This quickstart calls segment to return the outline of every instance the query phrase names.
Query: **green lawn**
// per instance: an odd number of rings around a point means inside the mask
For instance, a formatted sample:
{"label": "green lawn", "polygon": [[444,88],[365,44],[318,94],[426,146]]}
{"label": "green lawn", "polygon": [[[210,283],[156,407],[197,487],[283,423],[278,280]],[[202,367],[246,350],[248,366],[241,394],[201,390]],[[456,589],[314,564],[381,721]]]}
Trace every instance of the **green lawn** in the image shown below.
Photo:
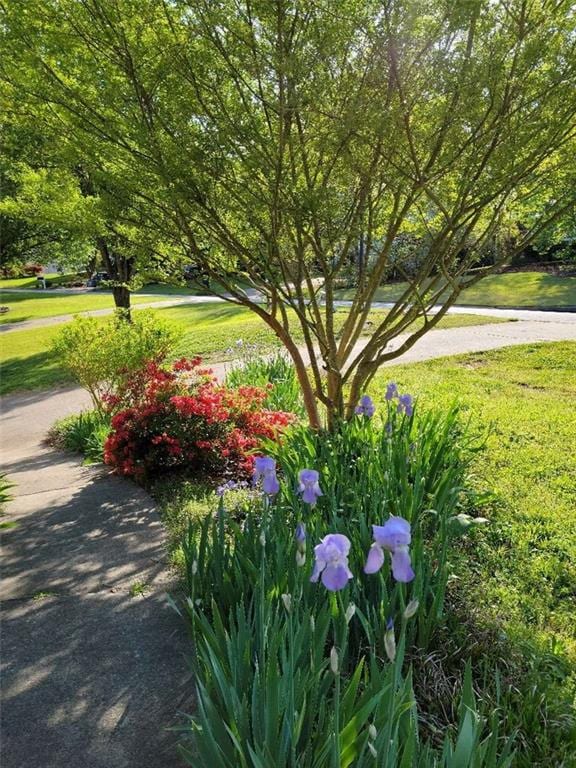
{"label": "green lawn", "polygon": [[[29,289],[35,289],[37,282],[36,277],[21,277],[17,278],[0,279],[0,291],[4,288]],[[62,275],[57,273],[48,273],[43,275],[52,285],[57,286],[77,279],[84,280],[84,277],[73,274]]]}
{"label": "green lawn", "polygon": [[[199,290],[191,288],[184,284],[179,285],[151,283],[134,292],[136,294],[169,295],[195,295],[199,293]],[[17,278],[0,279],[0,291],[7,288],[14,289],[36,289],[37,282],[35,277],[21,277]],[[49,283],[54,286],[60,286],[71,281],[82,280],[86,280],[86,275],[81,276],[72,274],[64,275],[56,273],[49,273],[44,276]]]}
{"label": "green lawn", "polygon": [[[523,272],[489,276],[462,294],[458,304],[467,305],[505,307],[555,307],[576,306],[576,277],[557,277],[539,272]],[[201,289],[190,288],[184,285],[150,284],[136,291],[133,298],[137,303],[139,294],[166,296],[179,295],[195,295],[202,293]],[[406,283],[393,283],[379,288],[376,295],[376,301],[393,301],[399,297],[405,289]],[[0,280],[0,288],[36,288],[36,278],[21,278]],[[56,284],[69,281],[74,276],[46,275],[47,279]],[[353,290],[343,290],[338,293],[338,298],[349,299],[353,296]]]}
{"label": "green lawn", "polygon": [[[185,305],[156,310],[161,316],[180,323],[189,329],[180,345],[178,352],[184,354],[198,354],[209,360],[226,360],[232,356],[225,351],[234,345],[237,340],[241,339],[246,343],[257,344],[264,350],[270,350],[280,346],[280,342],[273,332],[254,314],[248,310],[231,305],[214,303],[202,305]],[[439,322],[438,328],[446,328],[488,324],[503,322],[500,318],[476,315],[448,315]],[[367,327],[367,331],[386,316],[386,311],[378,310],[371,313],[367,321],[373,325]],[[336,329],[341,326],[347,313],[344,308],[336,312]],[[299,329],[294,327],[293,338],[300,343],[304,343]]]}
{"label": "green lawn", "polygon": [[[114,302],[110,291],[102,291],[74,294],[53,293],[49,291],[33,291],[19,290],[18,293],[2,291],[5,283],[14,282],[23,282],[24,279],[12,281],[0,281],[0,305],[7,306],[11,309],[5,314],[0,315],[0,324],[6,324],[41,318],[78,313],[93,310],[114,309]],[[172,297],[198,295],[200,292],[183,286],[160,284],[151,284],[132,294],[131,303],[135,305],[157,301],[168,300]]]}
{"label": "green lawn", "polygon": [[[469,621],[508,634],[518,646],[529,642],[556,655],[566,653],[576,672],[576,460],[576,341],[518,346],[500,350],[456,356],[418,363],[385,367],[376,377],[369,391],[382,406],[386,383],[396,381],[400,391],[414,393],[421,408],[445,408],[456,400],[461,406],[464,421],[470,420],[472,432],[484,436],[490,426],[486,444],[475,460],[473,484],[478,497],[489,498],[476,510],[492,522],[473,537],[474,545],[467,547],[462,562],[454,565],[460,576],[452,582],[452,598],[458,602],[463,594],[474,612]],[[202,487],[182,487],[182,498],[174,505],[175,489],[171,487],[164,508],[174,513],[173,528],[181,533],[183,507],[189,515],[205,509]]]}
{"label": "green lawn", "polygon": [[[461,305],[503,307],[547,308],[552,307],[576,307],[576,277],[557,277],[539,272],[523,272],[488,276],[471,288],[462,293],[457,303]],[[406,288],[405,282],[380,286],[375,297],[376,301],[390,302],[396,300]],[[349,289],[338,292],[339,299],[351,299],[355,292]]]}
{"label": "green lawn", "polygon": [[[185,284],[178,284],[178,285],[159,283],[149,283],[134,293],[136,294],[171,295],[207,295],[206,289],[201,285],[191,287]],[[246,290],[253,290],[254,286],[241,279],[235,279],[235,285]],[[211,286],[214,290],[218,290],[226,292],[226,289],[220,284],[212,281]]]}
{"label": "green lawn", "polygon": [[[175,357],[200,354],[208,361],[232,359],[237,353],[228,354],[226,350],[234,345],[241,337],[245,343],[257,343],[263,351],[279,347],[279,341],[257,316],[248,310],[221,303],[202,304],[193,304],[154,310],[158,315],[181,324],[186,330],[183,338],[175,352]],[[52,341],[62,325],[6,332],[0,336],[0,362],[2,366],[2,374],[0,380],[0,394],[6,394],[15,390],[44,388],[69,382],[70,378],[60,366],[50,348]],[[455,315],[443,318],[438,327],[452,327],[473,325],[504,321],[488,317],[471,315]],[[385,315],[383,311],[372,313],[371,322],[376,322]],[[341,322],[346,314],[344,310],[337,313],[337,322]],[[62,300],[85,298],[62,296]]]}
{"label": "green lawn", "polygon": [[576,667],[576,452],[576,342],[528,345],[389,368],[380,372],[371,389],[380,396],[387,381],[397,381],[401,391],[415,393],[423,407],[443,405],[457,399],[477,429],[493,424],[485,452],[480,453],[476,469],[478,489],[494,491],[497,496],[484,512],[493,522],[479,537],[479,547],[465,586],[482,617],[500,625],[523,641],[537,639],[546,647],[567,650]]}
{"label": "green lawn", "polygon": [[[135,296],[141,294],[167,296],[205,295],[206,291],[200,287],[191,287],[185,284],[150,283],[133,292]],[[7,288],[12,289],[36,289],[37,282],[35,277],[22,277],[18,278],[0,279],[0,291]],[[43,275],[49,283],[54,286],[59,286],[74,280],[85,280],[86,276],[68,275],[62,275],[55,273]],[[253,288],[250,284],[240,281],[236,284],[247,289]]]}
{"label": "green lawn", "polygon": [[[0,315],[0,324],[15,323],[34,319],[52,317],[69,314],[74,314],[94,310],[114,308],[114,301],[111,292],[105,292],[74,294],[51,293],[40,291],[34,291],[4,292],[0,291],[0,305],[6,306],[10,308],[7,313]],[[132,299],[133,304],[149,303],[155,299],[145,296],[134,295]]]}
{"label": "green lawn", "polygon": [[141,294],[156,296],[177,296],[198,295],[202,295],[202,293],[199,289],[191,288],[186,285],[178,285],[155,283],[148,284],[133,293],[133,298]]}
{"label": "green lawn", "polygon": [[62,326],[54,325],[34,329],[4,333],[0,333],[0,394],[4,395],[15,390],[24,390],[43,389],[71,381],[70,377],[60,366],[57,358],[51,350],[52,342]]}

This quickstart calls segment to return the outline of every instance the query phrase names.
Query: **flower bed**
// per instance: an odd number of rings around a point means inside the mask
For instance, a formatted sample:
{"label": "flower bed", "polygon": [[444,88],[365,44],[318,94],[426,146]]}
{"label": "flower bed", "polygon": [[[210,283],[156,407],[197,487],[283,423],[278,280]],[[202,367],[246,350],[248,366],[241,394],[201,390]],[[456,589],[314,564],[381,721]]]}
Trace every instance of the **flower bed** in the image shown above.
{"label": "flower bed", "polygon": [[410,664],[413,652],[425,652],[443,619],[444,600],[455,539],[480,521],[465,514],[465,480],[473,447],[462,432],[456,412],[415,417],[412,399],[389,387],[385,417],[380,421],[370,398],[362,398],[355,419],[330,435],[309,432],[305,427],[292,427],[281,446],[270,443],[255,465],[254,481],[261,492],[258,500],[247,503],[244,515],[230,514],[225,487],[216,515],[191,526],[184,545],[188,586],[187,610],[195,649],[197,707],[183,752],[191,765],[313,768],[357,766],[503,768],[512,764],[511,742],[500,737],[496,717],[483,717],[475,705],[470,666],[465,668],[455,701],[448,704],[452,719],[433,735],[420,727]]}

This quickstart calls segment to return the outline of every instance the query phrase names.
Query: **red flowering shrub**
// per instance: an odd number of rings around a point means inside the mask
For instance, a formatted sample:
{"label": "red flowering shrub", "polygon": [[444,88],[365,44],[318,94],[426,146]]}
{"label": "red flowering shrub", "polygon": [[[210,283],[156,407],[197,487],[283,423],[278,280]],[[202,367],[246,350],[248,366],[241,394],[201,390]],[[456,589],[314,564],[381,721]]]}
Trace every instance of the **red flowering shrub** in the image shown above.
{"label": "red flowering shrub", "polygon": [[253,454],[258,448],[262,438],[276,438],[284,427],[296,420],[293,414],[262,409],[267,393],[265,389],[247,386],[233,389],[217,384],[209,369],[202,369],[200,358],[191,360],[181,359],[168,370],[152,363],[122,383],[113,394],[106,397],[106,407],[112,415],[112,431],[104,446],[104,460],[120,473],[142,479],[150,475],[181,468],[196,473],[216,477],[247,474],[252,470]]}
{"label": "red flowering shrub", "polygon": [[30,277],[41,275],[43,272],[43,267],[41,264],[33,263],[26,263],[23,268],[22,271],[25,276],[32,276]]}

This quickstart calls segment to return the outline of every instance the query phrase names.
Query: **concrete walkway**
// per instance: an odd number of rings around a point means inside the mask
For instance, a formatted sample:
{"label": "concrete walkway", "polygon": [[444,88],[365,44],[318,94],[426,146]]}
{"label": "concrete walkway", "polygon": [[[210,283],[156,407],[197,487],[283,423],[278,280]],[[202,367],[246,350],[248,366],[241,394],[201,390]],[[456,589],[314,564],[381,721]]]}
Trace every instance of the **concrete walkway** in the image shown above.
{"label": "concrete walkway", "polygon": [[[385,362],[384,366],[416,362],[458,354],[479,352],[511,346],[537,342],[568,341],[576,341],[576,314],[561,313],[561,319],[543,321],[539,320],[520,320],[516,322],[488,324],[477,326],[466,326],[447,329],[431,330],[398,358]],[[397,350],[409,337],[408,333],[399,336],[390,343],[388,351]],[[362,339],[355,345],[351,359],[362,350],[366,343],[366,339]],[[305,355],[306,361],[310,357]]]}
{"label": "concrete walkway", "polygon": [[[502,308],[454,305],[448,309],[448,314],[468,314],[492,317],[503,319],[545,322],[576,322],[576,308],[567,308],[563,310],[556,309],[552,310],[540,309],[508,308]],[[374,302],[371,306],[375,309],[390,309],[394,307],[394,303],[384,302]],[[335,301],[337,307],[351,307],[351,301]],[[441,305],[434,305],[431,310],[431,314],[435,314],[441,309]]]}
{"label": "concrete walkway", "polygon": [[[414,362],[458,354],[487,351],[504,347],[537,342],[566,341],[576,341],[576,315],[571,315],[570,319],[564,318],[559,321],[537,321],[533,320],[475,326],[467,326],[448,329],[433,330],[418,340],[412,348],[402,354],[401,358],[392,360],[384,365],[393,365]],[[409,336],[403,335],[393,340],[389,347],[390,351],[398,349]],[[355,353],[359,352],[366,342],[360,341],[354,348]]]}
{"label": "concrete walkway", "polygon": [[[80,390],[13,395],[2,400],[1,468],[18,484],[4,519],[14,526],[3,530],[2,581],[0,592],[2,603],[2,768],[68,768],[174,768],[180,764],[175,751],[176,735],[166,729],[176,722],[178,710],[190,710],[187,700],[191,690],[184,654],[189,652],[184,625],[167,604],[166,590],[172,588],[172,577],[166,568],[163,530],[150,496],[130,482],[109,475],[104,469],[81,467],[79,460],[44,446],[42,440],[54,419],[89,406],[88,397]],[[145,595],[132,596],[134,589],[146,585]]]}

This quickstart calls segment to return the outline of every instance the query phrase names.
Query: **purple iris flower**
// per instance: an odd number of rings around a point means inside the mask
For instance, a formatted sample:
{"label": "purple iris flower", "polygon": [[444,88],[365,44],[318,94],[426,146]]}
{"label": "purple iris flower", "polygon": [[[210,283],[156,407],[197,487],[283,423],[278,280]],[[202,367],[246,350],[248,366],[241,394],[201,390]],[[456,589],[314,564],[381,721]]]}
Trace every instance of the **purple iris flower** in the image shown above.
{"label": "purple iris flower", "polygon": [[296,563],[298,567],[302,567],[306,561],[306,529],[304,523],[298,523],[295,534],[297,551],[296,552]]}
{"label": "purple iris flower", "polygon": [[392,558],[392,572],[396,581],[408,583],[414,579],[415,574],[412,568],[409,547],[411,539],[410,523],[403,518],[391,516],[386,522],[384,526],[373,525],[374,544],[370,548],[364,569],[364,573],[371,574],[378,572],[384,564],[385,556],[384,550],[390,551]]}
{"label": "purple iris flower", "polygon": [[279,481],[276,476],[276,461],[270,457],[255,457],[254,468],[253,483],[256,484],[261,478],[263,492],[268,495],[274,495],[278,493],[280,489]]}
{"label": "purple iris flower", "polygon": [[408,394],[404,394],[399,396],[399,400],[397,408],[397,412],[400,413],[404,412],[408,417],[411,417],[413,413],[413,400],[412,396]]}
{"label": "purple iris flower", "polygon": [[304,523],[298,523],[296,529],[295,536],[297,543],[300,547],[306,543],[306,529]]}
{"label": "purple iris flower", "polygon": [[300,471],[299,476],[299,491],[301,492],[303,501],[311,505],[315,505],[318,498],[323,495],[319,485],[319,474],[316,470],[305,469]]}
{"label": "purple iris flower", "polygon": [[363,395],[360,400],[359,404],[355,407],[355,413],[358,415],[363,415],[369,418],[372,418],[375,412],[375,406],[370,396],[368,395]]}
{"label": "purple iris flower", "polygon": [[322,584],[330,591],[337,591],[342,589],[346,586],[349,579],[353,577],[348,565],[348,556],[351,546],[351,541],[343,534],[327,534],[314,549],[315,562],[310,581],[317,583],[321,575]]}
{"label": "purple iris flower", "polygon": [[385,397],[386,400],[389,401],[398,396],[397,384],[391,381],[387,386]]}

